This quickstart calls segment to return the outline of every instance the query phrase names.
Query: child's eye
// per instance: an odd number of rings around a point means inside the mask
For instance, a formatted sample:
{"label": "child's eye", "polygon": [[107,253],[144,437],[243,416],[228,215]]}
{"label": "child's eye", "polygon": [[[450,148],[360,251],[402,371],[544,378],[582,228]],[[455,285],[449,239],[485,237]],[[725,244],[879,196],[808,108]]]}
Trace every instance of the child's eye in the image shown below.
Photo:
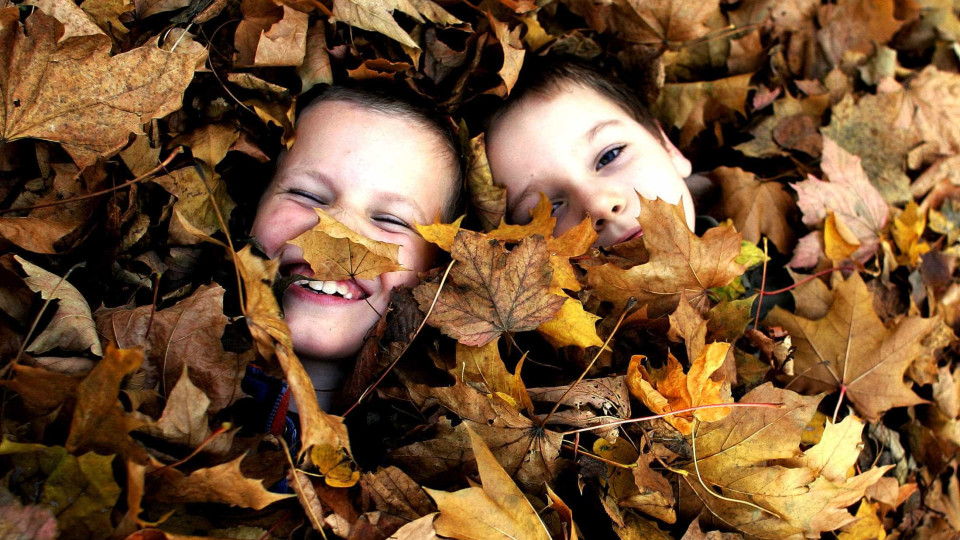
{"label": "child's eye", "polygon": [[395,216],[389,215],[378,215],[373,217],[373,220],[380,223],[385,224],[395,225],[404,228],[409,229],[410,227],[405,221]]}
{"label": "child's eye", "polygon": [[597,162],[596,170],[599,170],[613,161],[619,156],[624,148],[624,146],[620,146],[611,149],[602,154]]}
{"label": "child's eye", "polygon": [[289,192],[295,195],[305,198],[309,200],[317,206],[325,206],[328,204],[325,199],[317,195],[304,190],[296,189],[290,189]]}
{"label": "child's eye", "polygon": [[555,215],[560,207],[562,206],[563,202],[564,201],[552,201],[552,206],[551,215]]}

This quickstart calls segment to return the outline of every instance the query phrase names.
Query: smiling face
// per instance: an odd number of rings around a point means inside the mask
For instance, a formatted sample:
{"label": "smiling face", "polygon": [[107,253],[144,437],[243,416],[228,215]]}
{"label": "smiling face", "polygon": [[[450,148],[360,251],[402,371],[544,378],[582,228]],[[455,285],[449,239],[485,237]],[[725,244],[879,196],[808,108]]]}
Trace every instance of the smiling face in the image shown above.
{"label": "smiling face", "polygon": [[456,174],[450,153],[438,135],[403,114],[386,113],[344,101],[325,101],[306,109],[297,123],[297,138],[291,150],[281,159],[276,173],[261,200],[252,232],[270,257],[280,259],[280,274],[313,276],[300,248],[286,243],[319,223],[315,208],[321,208],[354,231],[372,239],[400,245],[399,260],[409,271],[385,273],[376,279],[341,282],[304,281],[290,286],[283,295],[284,318],[291,330],[295,351],[306,359],[329,360],[349,358],[358,352],[368,331],[374,326],[388,305],[391,288],[417,284],[416,272],[430,268],[436,252],[414,229],[414,224],[434,222],[450,199]]}
{"label": "smiling face", "polygon": [[552,201],[557,222],[556,231],[558,235],[576,225],[589,215],[598,233],[597,246],[609,246],[637,236],[640,230],[637,219],[642,209],[637,193],[648,199],[660,198],[674,204],[683,202],[688,224],[692,228],[694,216],[692,199],[683,179],[691,173],[691,164],[664,136],[664,142],[641,125],[622,108],[593,89],[574,83],[567,83],[548,93],[530,93],[497,119],[486,137],[487,153],[494,181],[507,188],[507,217],[515,223],[526,223],[541,191]]}

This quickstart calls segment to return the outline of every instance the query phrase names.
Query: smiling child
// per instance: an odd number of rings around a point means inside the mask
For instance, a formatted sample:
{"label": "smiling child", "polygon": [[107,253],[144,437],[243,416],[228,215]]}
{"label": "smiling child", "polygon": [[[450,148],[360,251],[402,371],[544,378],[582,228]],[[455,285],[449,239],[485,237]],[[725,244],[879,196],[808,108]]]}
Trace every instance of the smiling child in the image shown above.
{"label": "smiling child", "polygon": [[387,307],[393,287],[417,284],[417,272],[432,267],[436,250],[415,231],[415,223],[432,223],[436,217],[450,218],[459,196],[460,168],[455,141],[440,119],[427,108],[380,90],[340,87],[330,87],[307,105],[298,116],[295,144],[280,159],[276,173],[261,199],[251,232],[271,258],[279,258],[281,275],[314,275],[300,248],[287,243],[319,222],[315,209],[319,207],[357,233],[379,241],[400,245],[399,262],[410,271],[384,273],[374,280],[336,281],[302,280],[290,286],[283,295],[282,307],[296,350],[317,389],[321,406],[326,406],[353,364],[344,361],[356,356],[366,335]]}
{"label": "smiling child", "polygon": [[570,59],[524,65],[521,77],[506,104],[496,113],[486,134],[486,149],[494,182],[507,188],[507,218],[515,223],[526,223],[541,191],[551,200],[557,222],[555,235],[576,226],[589,214],[598,233],[597,246],[609,246],[637,237],[642,232],[637,220],[642,208],[637,193],[647,199],[661,198],[673,204],[683,203],[688,225],[693,228],[694,217],[693,200],[684,179],[691,174],[691,164],[666,137],[653,116],[634,94],[621,83],[584,64]]}

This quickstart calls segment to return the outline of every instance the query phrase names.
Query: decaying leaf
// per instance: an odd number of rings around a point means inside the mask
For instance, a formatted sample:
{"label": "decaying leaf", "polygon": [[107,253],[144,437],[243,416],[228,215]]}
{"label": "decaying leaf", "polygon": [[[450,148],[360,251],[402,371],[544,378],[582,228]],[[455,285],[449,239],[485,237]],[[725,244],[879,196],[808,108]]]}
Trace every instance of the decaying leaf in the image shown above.
{"label": "decaying leaf", "polygon": [[272,493],[265,488],[260,480],[249,478],[242,473],[240,466],[243,455],[223,464],[201,469],[187,475],[173,468],[160,468],[148,473],[148,496],[156,501],[175,502],[216,502],[256,509],[261,509],[275,502],[289,498],[291,495]]}

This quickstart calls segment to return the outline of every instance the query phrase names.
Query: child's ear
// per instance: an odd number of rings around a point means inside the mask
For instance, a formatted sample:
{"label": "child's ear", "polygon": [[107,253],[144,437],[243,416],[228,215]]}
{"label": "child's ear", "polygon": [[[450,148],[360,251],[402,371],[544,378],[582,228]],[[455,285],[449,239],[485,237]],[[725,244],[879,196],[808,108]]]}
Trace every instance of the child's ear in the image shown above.
{"label": "child's ear", "polygon": [[685,178],[691,175],[692,171],[692,166],[690,162],[670,140],[662,129],[660,129],[660,134],[664,147],[681,177]]}

